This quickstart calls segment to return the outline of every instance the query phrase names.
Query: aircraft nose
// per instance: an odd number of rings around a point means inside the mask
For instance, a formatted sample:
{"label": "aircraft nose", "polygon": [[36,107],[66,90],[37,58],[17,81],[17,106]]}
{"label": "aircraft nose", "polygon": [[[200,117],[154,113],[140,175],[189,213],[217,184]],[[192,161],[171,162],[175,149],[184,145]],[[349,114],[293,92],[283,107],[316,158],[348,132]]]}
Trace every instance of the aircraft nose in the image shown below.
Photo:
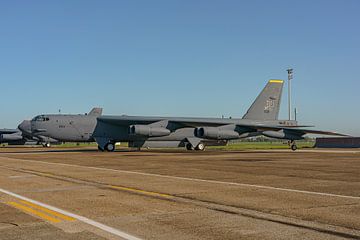
{"label": "aircraft nose", "polygon": [[42,126],[40,126],[42,125],[38,123],[40,122],[32,121],[31,122],[31,129],[32,133],[36,135],[42,133],[46,132],[46,129]]}
{"label": "aircraft nose", "polygon": [[19,126],[18,124],[18,129],[22,131],[24,131],[24,127],[22,122]]}

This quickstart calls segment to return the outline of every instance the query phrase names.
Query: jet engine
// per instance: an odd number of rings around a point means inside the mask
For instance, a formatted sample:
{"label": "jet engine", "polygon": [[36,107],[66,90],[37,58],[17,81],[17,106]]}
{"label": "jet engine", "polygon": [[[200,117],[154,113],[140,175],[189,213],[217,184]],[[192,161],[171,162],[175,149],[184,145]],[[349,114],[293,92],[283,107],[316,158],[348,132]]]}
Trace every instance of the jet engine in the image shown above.
{"label": "jet engine", "polygon": [[19,141],[23,140],[23,138],[21,134],[22,133],[15,133],[11,134],[0,134],[0,143],[7,142],[15,141]]}
{"label": "jet engine", "polygon": [[239,133],[233,130],[227,129],[223,129],[216,127],[198,127],[200,128],[196,128],[195,133],[196,136],[200,138],[211,139],[221,140],[238,139],[239,137]]}
{"label": "jet engine", "polygon": [[129,134],[132,135],[137,135],[149,137],[157,137],[166,136],[170,134],[171,132],[169,129],[161,127],[146,125],[131,125],[129,128]]}

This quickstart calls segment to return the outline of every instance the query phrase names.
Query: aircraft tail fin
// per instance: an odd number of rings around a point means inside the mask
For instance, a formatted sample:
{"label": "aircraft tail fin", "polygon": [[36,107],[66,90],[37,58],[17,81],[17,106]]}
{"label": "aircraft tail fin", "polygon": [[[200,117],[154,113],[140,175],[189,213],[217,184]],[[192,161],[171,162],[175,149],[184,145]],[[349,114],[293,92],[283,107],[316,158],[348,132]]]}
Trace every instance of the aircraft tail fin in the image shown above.
{"label": "aircraft tail fin", "polygon": [[88,114],[88,115],[95,116],[101,116],[102,114],[102,110],[104,109],[100,108],[96,108],[96,107],[92,109]]}
{"label": "aircraft tail fin", "polygon": [[256,99],[243,117],[244,119],[263,120],[277,120],[279,114],[282,92],[284,81],[282,80],[270,80],[265,87]]}

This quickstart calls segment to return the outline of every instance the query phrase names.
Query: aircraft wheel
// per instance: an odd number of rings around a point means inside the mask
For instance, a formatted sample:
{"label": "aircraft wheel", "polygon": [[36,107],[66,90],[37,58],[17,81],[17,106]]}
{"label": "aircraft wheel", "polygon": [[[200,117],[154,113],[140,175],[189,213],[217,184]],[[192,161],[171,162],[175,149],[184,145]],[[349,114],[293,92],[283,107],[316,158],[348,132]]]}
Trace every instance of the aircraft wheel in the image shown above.
{"label": "aircraft wheel", "polygon": [[45,146],[47,148],[51,146],[51,144],[49,143],[44,143],[42,144],[44,148]]}
{"label": "aircraft wheel", "polygon": [[292,144],[294,145],[291,145],[291,150],[296,151],[297,149],[297,148],[296,144]]}
{"label": "aircraft wheel", "polygon": [[205,149],[205,144],[203,143],[199,143],[196,147],[195,149],[199,151],[204,151]]}
{"label": "aircraft wheel", "polygon": [[115,149],[115,144],[111,142],[109,143],[105,146],[105,149],[109,152],[113,152]]}
{"label": "aircraft wheel", "polygon": [[186,145],[186,149],[190,151],[190,150],[194,150],[194,148],[191,143],[187,143]]}

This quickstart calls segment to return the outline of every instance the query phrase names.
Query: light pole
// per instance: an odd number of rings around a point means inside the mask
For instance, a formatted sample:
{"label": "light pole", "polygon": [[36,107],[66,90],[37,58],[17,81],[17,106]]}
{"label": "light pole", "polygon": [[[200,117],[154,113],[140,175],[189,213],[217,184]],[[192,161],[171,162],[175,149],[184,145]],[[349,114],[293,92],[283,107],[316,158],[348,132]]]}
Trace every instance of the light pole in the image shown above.
{"label": "light pole", "polygon": [[292,113],[291,106],[291,80],[293,77],[293,69],[289,68],[288,70],[287,68],[288,76],[288,108],[289,120],[291,120],[291,111]]}

